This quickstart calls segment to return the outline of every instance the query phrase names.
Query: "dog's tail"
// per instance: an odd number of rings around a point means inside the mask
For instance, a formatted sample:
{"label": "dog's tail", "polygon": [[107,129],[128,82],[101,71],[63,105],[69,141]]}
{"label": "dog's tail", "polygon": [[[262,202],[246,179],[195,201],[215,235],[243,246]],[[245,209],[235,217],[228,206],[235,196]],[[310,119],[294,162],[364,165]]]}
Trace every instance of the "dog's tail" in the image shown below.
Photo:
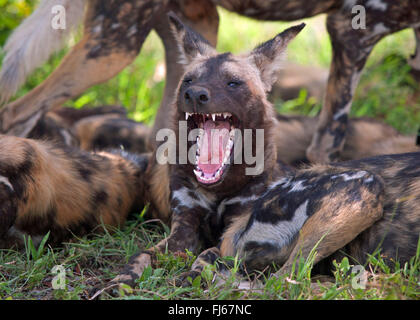
{"label": "dog's tail", "polygon": [[[84,15],[84,11],[86,0],[42,0],[36,10],[27,18],[20,25],[12,34],[9,38],[4,47],[5,55],[0,73],[0,105],[8,101],[25,81],[27,76],[38,67],[42,65],[53,53],[61,49],[64,45],[64,41],[80,22]],[[59,24],[65,29],[54,27],[54,20],[57,16],[58,12],[65,12]]]}

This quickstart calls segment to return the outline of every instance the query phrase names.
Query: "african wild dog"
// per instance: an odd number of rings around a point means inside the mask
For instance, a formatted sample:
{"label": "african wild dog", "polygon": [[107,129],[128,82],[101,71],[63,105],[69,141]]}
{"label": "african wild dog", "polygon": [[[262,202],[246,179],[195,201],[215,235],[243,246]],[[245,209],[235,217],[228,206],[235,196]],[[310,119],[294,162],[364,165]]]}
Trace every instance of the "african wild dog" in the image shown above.
{"label": "african wild dog", "polygon": [[[226,105],[223,101],[216,105],[229,106],[229,119],[235,123],[239,122],[240,128],[265,128],[267,133],[265,145],[266,160],[264,173],[256,177],[247,177],[242,174],[244,167],[233,167],[225,171],[221,177],[226,184],[216,188],[230,190],[227,192],[213,189],[209,187],[210,191],[206,192],[206,187],[199,186],[198,197],[191,191],[191,185],[198,185],[192,173],[192,166],[188,165],[178,168],[174,166],[152,166],[149,172],[155,178],[148,182],[151,192],[158,197],[153,203],[158,211],[159,217],[166,222],[170,220],[171,214],[175,214],[172,219],[173,237],[178,248],[169,247],[169,249],[174,250],[187,248],[189,244],[176,243],[177,239],[181,241],[188,240],[188,236],[184,239],[183,228],[196,221],[183,220],[184,215],[176,211],[177,201],[186,200],[188,205],[200,204],[204,206],[202,213],[198,212],[197,216],[192,216],[192,220],[200,220],[208,217],[211,221],[206,230],[200,230],[200,234],[206,236],[205,245],[214,244],[235,215],[242,215],[241,206],[251,202],[264,191],[269,181],[274,181],[276,176],[283,176],[292,170],[284,165],[279,167],[275,160],[277,152],[276,145],[272,140],[275,130],[274,125],[278,123],[274,118],[274,114],[266,99],[265,93],[272,81],[270,73],[271,69],[266,69],[265,63],[270,67],[277,67],[276,61],[269,64],[270,56],[266,57],[266,50],[270,50],[270,43],[258,48],[247,58],[254,57],[255,61],[247,60],[245,55],[239,63],[235,57],[233,61],[224,61],[233,58],[228,54],[220,56],[203,41],[205,49],[213,55],[209,64],[207,57],[203,55],[202,68],[214,67],[218,70],[225,62],[232,62],[232,66],[239,66],[238,74],[248,80],[246,84],[250,88],[243,89],[245,85],[235,80],[229,82],[229,90],[240,89],[243,96],[230,106],[232,99],[226,99],[230,103]],[[13,212],[3,216],[5,221],[1,223],[3,240],[6,245],[16,240],[10,238],[17,230],[34,235],[40,235],[50,229],[51,233],[51,240],[60,242],[63,236],[68,237],[71,233],[78,234],[85,233],[100,225],[100,221],[95,214],[97,207],[86,207],[92,199],[96,198],[95,192],[96,188],[95,181],[103,181],[105,172],[109,188],[120,183],[121,179],[119,172],[108,158],[115,159],[109,154],[91,155],[67,150],[28,140],[14,138],[13,143],[5,144],[2,154],[18,153],[14,148],[20,144],[15,141],[23,141],[34,146],[34,150],[45,150],[46,162],[36,156],[33,163],[40,164],[44,169],[29,174],[41,174],[35,181],[47,181],[60,193],[51,195],[59,199],[64,196],[63,188],[70,195],[76,190],[85,190],[89,191],[83,194],[77,194],[77,201],[72,202],[72,214],[68,214],[57,202],[53,202],[57,210],[45,213],[44,208],[38,208],[42,211],[32,210],[23,219],[23,226],[14,224],[22,220],[15,220]],[[19,205],[24,206],[25,197],[16,200],[16,194],[22,187],[20,179],[24,180],[23,188],[29,192],[38,192],[42,194],[51,189],[41,184],[32,184],[32,175],[27,176],[26,165],[22,166],[15,159],[5,158],[0,162],[7,167],[2,171],[4,194],[4,199],[11,199],[5,202],[5,213],[9,204],[12,209],[16,207],[16,217],[20,217]],[[107,217],[112,216],[115,208],[111,204],[120,191],[132,199],[129,191],[115,188],[110,191],[107,207],[99,211]],[[293,28],[272,42],[272,50],[276,50],[275,46],[283,43],[281,38],[293,37],[299,28]],[[123,202],[119,202],[121,206],[118,210],[120,219],[117,224],[121,224],[130,206]],[[240,117],[235,116],[230,109],[236,107],[242,111],[242,106],[253,107],[257,107],[252,112],[244,111],[240,112]],[[80,166],[94,172],[86,175],[93,180],[85,182],[86,171],[75,172],[72,168]],[[193,59],[195,64],[190,65],[191,71],[199,71],[200,64],[197,59]],[[136,257],[133,261],[147,261],[151,258],[147,254]],[[30,209],[34,205],[38,210],[36,197],[32,197],[27,205]],[[64,173],[58,176],[64,180],[54,180],[57,165]],[[166,181],[171,184],[172,192],[171,207],[166,205],[171,196],[171,192],[166,187]],[[260,79],[259,69],[251,64],[255,64],[264,70],[265,79]],[[206,210],[221,212],[219,216],[210,215],[206,217]],[[124,158],[115,157],[130,168],[133,164],[124,160]],[[226,96],[222,87],[217,95],[223,99]],[[141,200],[142,187],[138,189],[136,195]],[[196,121],[198,116],[194,115],[188,119],[191,125],[191,120]],[[135,179],[129,179],[125,181],[130,187]],[[193,238],[191,244],[193,248],[197,245],[197,240]],[[51,172],[47,171],[49,162],[55,164],[51,168]],[[67,225],[61,220],[66,217],[70,217]],[[180,113],[178,117],[185,119],[185,113]],[[65,183],[59,188],[55,188],[61,181]],[[183,178],[179,182],[174,173]],[[254,73],[249,73],[247,67],[251,67]],[[221,121],[219,115],[213,122]],[[13,138],[3,137],[3,142]],[[191,95],[192,99],[196,94],[193,89]],[[261,109],[266,111],[261,118]],[[116,174],[110,176],[107,170]],[[185,203],[177,203],[182,208]],[[185,51],[188,59],[188,46]],[[188,85],[189,81],[185,81],[183,86]],[[217,225],[213,231],[210,226]],[[241,65],[244,61],[248,63],[245,66]],[[217,113],[224,113],[216,109]],[[166,176],[170,168],[170,175]],[[239,173],[235,178],[235,171]],[[246,68],[243,74],[242,67]],[[198,226],[191,225],[194,229]],[[99,161],[91,161],[95,158]],[[177,230],[182,234],[176,234]],[[208,123],[209,127],[214,124]],[[228,93],[234,95],[233,91]],[[222,122],[228,121],[224,118]],[[296,122],[292,120],[289,124]],[[134,169],[133,174],[137,174]],[[84,219],[89,222],[84,223]],[[303,134],[307,137],[307,133]],[[240,191],[241,195],[237,195]]]}
{"label": "african wild dog", "polygon": [[[110,0],[106,2],[99,0],[44,0],[30,18],[22,24],[10,38],[5,48],[6,53],[0,77],[0,90],[3,100],[9,100],[31,71],[45,61],[52,52],[60,47],[63,39],[82,18],[85,9],[83,38],[68,54],[61,64],[45,82],[22,98],[5,106],[1,114],[0,132],[16,135],[33,125],[31,120],[33,115],[51,109],[80,94],[90,86],[107,80],[114,76],[135,59],[146,37],[152,29],[156,30],[163,42],[166,54],[167,75],[165,91],[150,139],[150,146],[156,146],[155,135],[159,129],[169,127],[168,117],[171,107],[172,97],[183,71],[176,61],[176,44],[171,35],[164,13],[173,10],[191,27],[198,31],[212,44],[216,43],[219,18],[216,5],[246,16],[258,19],[292,21],[327,13],[327,28],[331,38],[333,53],[325,99],[315,134],[307,150],[308,157],[311,161],[328,162],[337,160],[344,146],[351,102],[366,60],[377,42],[388,35],[407,28],[413,28],[418,47],[420,43],[420,2],[416,0],[204,0]],[[68,28],[64,30],[53,30],[50,25],[51,7],[59,2],[67,8]],[[366,28],[352,28],[353,15],[352,7],[362,5],[366,11]],[[420,70],[420,51],[418,48],[410,63],[414,70]]]}
{"label": "african wild dog", "polygon": [[290,271],[298,256],[308,257],[311,251],[316,247],[316,256],[314,262],[316,271],[329,274],[333,268],[332,260],[340,261],[343,257],[348,256],[352,264],[365,265],[369,254],[379,252],[389,266],[393,266],[396,262],[405,263],[415,256],[420,237],[420,215],[417,208],[420,197],[420,152],[376,157],[339,163],[335,165],[317,165],[280,178],[276,181],[254,202],[243,208],[244,213],[234,221],[223,235],[219,246],[203,252],[198,258],[191,271],[185,274],[183,278],[198,275],[206,264],[213,264],[219,256],[238,256],[242,261],[247,271],[262,270],[275,264],[282,266],[278,274]]}
{"label": "african wild dog", "polygon": [[103,226],[117,227],[123,224],[130,212],[140,212],[145,203],[144,175],[149,161],[149,155],[135,155],[119,150],[108,152],[89,153],[73,148],[35,140],[8,136],[0,136],[0,248],[22,245],[23,235],[30,235],[35,240],[50,232],[49,243],[56,245],[64,241],[96,231],[101,232]]}
{"label": "african wild dog", "polygon": [[80,143],[80,148],[83,150],[102,150],[114,147],[115,148],[121,148],[124,150],[135,153],[143,153],[147,152],[147,147],[148,137],[150,133],[150,128],[144,124],[125,117],[105,116],[98,116],[88,117],[77,122],[73,127],[73,131]]}
{"label": "african wild dog", "polygon": [[[196,147],[196,157],[194,162],[151,166],[157,171],[161,170],[168,174],[169,190],[165,193],[171,198],[166,209],[172,213],[171,234],[155,246],[134,256],[130,263],[114,281],[132,283],[141,273],[144,267],[152,263],[154,252],[168,250],[173,252],[189,250],[196,253],[200,248],[208,248],[201,257],[217,257],[219,252],[233,254],[240,249],[255,249],[254,257],[266,247],[257,245],[285,238],[285,244],[298,233],[307,217],[311,217],[305,225],[303,231],[309,229],[304,244],[315,244],[321,234],[331,228],[321,248],[320,257],[327,251],[332,253],[345,245],[383,216],[387,216],[400,191],[403,197],[413,195],[414,199],[402,213],[402,220],[397,223],[394,234],[398,237],[398,230],[411,231],[410,237],[406,232],[399,240],[405,244],[403,259],[412,252],[411,243],[420,227],[419,216],[412,207],[420,194],[417,182],[420,172],[419,153],[394,156],[405,160],[398,163],[391,156],[358,162],[347,162],[340,166],[321,166],[298,172],[278,160],[273,136],[277,121],[273,108],[266,98],[266,94],[275,80],[277,70],[280,66],[287,45],[303,28],[303,24],[288,29],[246,54],[235,56],[230,53],[219,54],[204,38],[186,26],[174,15],[170,13],[169,18],[180,49],[185,71],[175,97],[172,116],[174,130],[179,140],[182,124],[186,120],[189,136],[195,129],[202,128],[196,139],[188,142],[188,147]],[[236,149],[241,147],[235,136],[246,129],[252,129],[252,147],[254,152],[263,152],[264,166],[262,173],[255,175],[246,175],[249,164],[236,162]],[[249,231],[256,238],[256,243],[252,243],[253,238],[242,240],[241,235],[246,235],[248,225],[252,228],[250,213],[256,212],[254,220],[259,222],[260,229]],[[261,265],[281,254],[293,258],[294,252],[280,248],[273,256],[270,245]],[[264,129],[263,144],[258,146],[256,141],[257,129]],[[408,189],[397,188],[391,184],[406,178]],[[220,129],[219,144],[215,144],[211,135],[213,129]],[[365,165],[373,163],[374,174]],[[283,221],[295,234],[280,225]],[[265,198],[271,192],[275,192],[275,197]],[[412,221],[411,230],[405,225]],[[271,233],[278,223],[281,227]],[[375,172],[388,172],[381,176]],[[178,153],[183,152],[177,144]]]}
{"label": "african wild dog", "polygon": [[[420,151],[419,143],[416,146],[416,137],[413,135],[406,136],[401,134],[392,127],[374,119],[361,117],[362,118],[350,118],[346,135],[346,140],[339,158],[340,161],[347,160],[354,160],[386,154],[390,154],[416,152]],[[276,127],[274,131],[273,139],[277,148],[277,156],[279,160],[289,165],[296,166],[309,163],[306,155],[306,151],[316,130],[317,123],[318,119],[299,115],[277,115],[277,120]]]}
{"label": "african wild dog", "polygon": [[118,106],[101,106],[93,108],[85,107],[79,109],[64,107],[59,107],[45,113],[40,113],[36,115],[36,119],[32,123],[32,125],[26,128],[15,136],[26,138],[49,141],[53,141],[55,143],[76,147],[80,145],[80,135],[76,136],[77,134],[73,128],[77,123],[83,119],[95,116],[103,116],[126,117],[126,111],[124,107]]}
{"label": "african wild dog", "polygon": [[150,128],[140,122],[136,122],[128,118],[124,107],[108,105],[109,106],[91,107],[84,107],[80,109],[62,107],[54,109],[41,116],[40,118],[28,132],[24,132],[23,136],[28,138],[47,141],[51,141],[55,143],[79,148],[88,151],[95,151],[115,148],[119,148],[130,152],[139,154],[147,152],[146,144],[148,140]]}
{"label": "african wild dog", "polygon": [[[186,120],[189,134],[200,127],[197,140],[189,141],[189,147],[196,146],[196,158],[194,162],[150,166],[156,171],[166,173],[170,188],[164,195],[170,197],[168,208],[172,215],[171,234],[155,246],[132,257],[130,263],[114,281],[132,283],[153,260],[154,253],[160,251],[183,252],[187,249],[193,252],[207,248],[199,257],[193,271],[201,270],[202,259],[214,261],[218,256],[245,252],[258,268],[273,261],[286,262],[284,268],[290,269],[289,261],[294,258],[296,251],[291,249],[303,246],[304,255],[329,230],[319,249],[318,259],[323,258],[345,246],[359,235],[362,242],[357,252],[363,253],[376,244],[376,236],[383,236],[383,225],[392,227],[390,241],[398,243],[401,258],[406,259],[413,251],[420,228],[420,217],[415,209],[420,193],[418,181],[420,174],[419,153],[380,157],[332,166],[320,166],[300,171],[296,171],[278,161],[272,132],[277,122],[273,108],[265,97],[275,79],[276,70],[280,67],[286,46],[300,31],[304,24],[289,28],[247,54],[236,56],[229,53],[218,54],[205,39],[182,23],[173,13],[168,16],[182,54],[185,71],[177,90],[172,113],[173,127],[178,139],[181,135],[182,122]],[[246,175],[249,164],[236,162],[235,150],[241,147],[236,134],[250,128],[255,138],[257,129],[264,129],[264,139],[261,147],[252,139],[254,153],[263,150],[264,166],[262,173],[255,175]],[[389,217],[400,197],[407,200],[396,207],[397,213],[395,223],[389,223]],[[221,142],[215,144],[211,136],[212,129],[226,129],[217,137]],[[366,238],[364,231],[370,226],[372,231],[372,239]],[[386,243],[385,251],[393,254],[395,248]],[[182,147],[176,146],[179,153]],[[297,236],[302,227],[301,236]]]}

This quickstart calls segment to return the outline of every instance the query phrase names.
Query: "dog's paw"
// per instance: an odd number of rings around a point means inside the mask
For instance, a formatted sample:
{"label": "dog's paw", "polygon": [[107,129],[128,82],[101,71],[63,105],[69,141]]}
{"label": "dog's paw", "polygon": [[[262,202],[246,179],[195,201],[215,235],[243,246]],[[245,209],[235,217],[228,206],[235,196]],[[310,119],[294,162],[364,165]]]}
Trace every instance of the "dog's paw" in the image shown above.
{"label": "dog's paw", "polygon": [[105,293],[113,297],[118,297],[122,283],[118,283],[111,281],[110,282],[104,285],[103,284],[94,286],[94,287],[89,290],[88,295],[89,300],[97,300],[101,298]]}
{"label": "dog's paw", "polygon": [[152,254],[146,251],[143,251],[136,254],[131,257],[128,263],[123,270],[117,277],[112,280],[112,282],[119,283],[124,283],[131,286],[134,286],[137,279],[139,279],[142,275],[144,270],[148,267],[152,265]]}
{"label": "dog's paw", "polygon": [[90,290],[90,299],[95,299],[99,298],[102,294],[106,292],[112,296],[118,296],[120,289],[129,288],[133,288],[136,284],[136,280],[142,276],[144,270],[148,267],[152,265],[152,254],[146,251],[138,253],[131,257],[128,263],[124,268],[121,273],[106,285],[104,286],[97,286]]}
{"label": "dog's paw", "polygon": [[175,286],[184,288],[186,287],[190,287],[195,279],[201,275],[201,273],[197,271],[192,270],[183,273],[175,279]]}

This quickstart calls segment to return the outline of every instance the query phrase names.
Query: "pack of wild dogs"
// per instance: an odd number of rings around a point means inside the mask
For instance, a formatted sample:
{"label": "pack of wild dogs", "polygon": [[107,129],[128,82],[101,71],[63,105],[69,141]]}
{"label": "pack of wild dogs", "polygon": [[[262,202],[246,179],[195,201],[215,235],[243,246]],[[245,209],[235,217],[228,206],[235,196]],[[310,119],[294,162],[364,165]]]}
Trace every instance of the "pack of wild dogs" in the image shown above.
{"label": "pack of wild dogs", "polygon": [[[40,241],[49,231],[49,244],[58,245],[73,238],[103,231],[104,227],[122,227],[131,213],[140,213],[147,204],[147,216],[160,219],[171,227],[170,235],[152,247],[139,251],[114,281],[133,284],[147,266],[153,265],[155,254],[167,250],[174,253],[190,251],[198,256],[186,278],[199,275],[205,265],[215,263],[219,257],[239,256],[246,271],[263,270],[274,264],[279,267],[278,274],[290,272],[298,256],[307,257],[316,246],[314,265],[321,270],[331,269],[332,261],[347,256],[356,264],[365,264],[369,255],[379,250],[386,263],[406,262],[415,255],[420,235],[420,150],[415,136],[405,136],[380,121],[362,118],[348,119],[349,108],[357,81],[369,52],[381,37],[411,26],[420,40],[420,5],[415,1],[304,1],[237,1],[233,0],[159,1],[134,0],[130,1],[88,2],[85,18],[85,36],[47,80],[27,95],[3,107],[1,114],[0,167],[0,248],[22,247],[24,235]],[[332,36],[334,55],[323,108],[319,117],[287,116],[277,114],[267,97],[283,64],[287,46],[306,25],[302,24],[289,28],[245,54],[217,53],[213,45],[212,27],[217,15],[215,3],[235,12],[262,19],[296,20],[327,11],[328,30]],[[127,118],[124,108],[115,106],[75,109],[60,107],[63,101],[77,95],[88,86],[111,77],[132,60],[151,28],[155,28],[164,41],[168,70],[165,94],[154,128],[150,128]],[[7,99],[29,70],[21,70],[8,53],[22,50],[16,41],[31,23],[43,15],[52,1],[46,0],[9,40],[0,78]],[[346,8],[353,2],[366,4],[368,27],[358,33],[344,24],[349,18]],[[156,138],[160,128],[173,132],[176,138],[158,142]],[[65,2],[77,15],[86,3],[80,1]],[[241,161],[248,149],[262,164]],[[192,150],[193,161],[180,161],[181,155]],[[173,148],[176,161],[161,162]],[[413,66],[420,66],[420,55],[413,57]],[[162,20],[162,12],[173,10]],[[257,174],[248,173],[258,166]],[[18,58],[25,59],[25,51]]]}

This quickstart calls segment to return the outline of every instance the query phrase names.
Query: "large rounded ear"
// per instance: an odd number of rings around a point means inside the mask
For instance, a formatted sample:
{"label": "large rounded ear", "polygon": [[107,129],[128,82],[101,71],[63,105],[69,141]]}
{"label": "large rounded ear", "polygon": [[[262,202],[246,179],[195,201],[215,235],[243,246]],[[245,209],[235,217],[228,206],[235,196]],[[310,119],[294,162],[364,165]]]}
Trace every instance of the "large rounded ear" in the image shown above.
{"label": "large rounded ear", "polygon": [[305,27],[305,22],[299,25],[291,27],[282,32],[272,39],[256,47],[249,55],[249,59],[260,71],[261,79],[267,92],[271,90],[272,85],[277,81],[279,69],[281,69],[285,56],[286,49],[290,41],[295,38],[298,33]]}
{"label": "large rounded ear", "polygon": [[200,56],[208,57],[217,53],[207,40],[198,33],[194,31],[184,24],[181,21],[173,12],[169,12],[168,15],[170,25],[178,46],[181,55],[179,63],[184,64],[189,64],[191,61]]}

